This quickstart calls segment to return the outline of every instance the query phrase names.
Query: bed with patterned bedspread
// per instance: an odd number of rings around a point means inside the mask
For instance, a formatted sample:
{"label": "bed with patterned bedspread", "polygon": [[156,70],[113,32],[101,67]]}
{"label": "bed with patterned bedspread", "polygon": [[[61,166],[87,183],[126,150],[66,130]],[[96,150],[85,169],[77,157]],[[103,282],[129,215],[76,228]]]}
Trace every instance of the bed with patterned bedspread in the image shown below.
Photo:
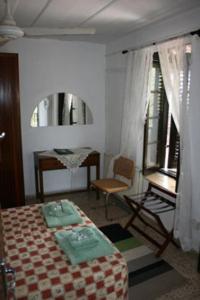
{"label": "bed with patterned bedspread", "polygon": [[[55,238],[55,233],[61,230],[71,230],[79,226],[86,227],[84,226],[96,227],[94,223],[75,205],[82,219],[82,223],[62,227],[48,228],[42,213],[42,203],[16,208],[1,210],[2,233],[6,263],[16,270],[16,276],[15,299],[20,300],[41,300],[45,299],[66,300],[79,300],[111,299],[115,300],[120,299],[127,299],[127,265],[125,260],[116,248],[112,255],[102,256],[89,261],[85,261],[75,265],[71,264],[69,259],[59,246]],[[12,292],[8,298],[12,299]]]}

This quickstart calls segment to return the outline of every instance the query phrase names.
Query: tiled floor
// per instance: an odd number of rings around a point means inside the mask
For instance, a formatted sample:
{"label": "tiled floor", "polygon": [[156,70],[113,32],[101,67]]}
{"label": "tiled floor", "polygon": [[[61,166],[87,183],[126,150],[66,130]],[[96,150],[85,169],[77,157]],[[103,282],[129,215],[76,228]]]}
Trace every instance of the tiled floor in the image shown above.
{"label": "tiled floor", "polygon": [[[200,275],[197,271],[197,254],[193,253],[185,253],[170,244],[165,251],[162,257],[170,264],[187,279],[186,284],[183,286],[166,294],[159,298],[159,300],[172,300],[176,299],[187,300],[200,300]],[[105,216],[103,204],[103,198],[97,200],[94,192],[84,192],[80,193],[76,193],[59,196],[49,197],[44,200],[49,201],[57,199],[68,199],[76,203],[87,215],[97,226],[102,226],[113,222],[109,222],[105,220]],[[113,223],[119,222],[121,225],[125,225],[129,217],[128,213],[119,207],[114,204],[109,210],[110,217],[117,218]],[[151,244],[150,244],[140,236],[138,234],[134,233],[136,235],[146,244],[153,248]],[[27,204],[37,201],[30,201]]]}

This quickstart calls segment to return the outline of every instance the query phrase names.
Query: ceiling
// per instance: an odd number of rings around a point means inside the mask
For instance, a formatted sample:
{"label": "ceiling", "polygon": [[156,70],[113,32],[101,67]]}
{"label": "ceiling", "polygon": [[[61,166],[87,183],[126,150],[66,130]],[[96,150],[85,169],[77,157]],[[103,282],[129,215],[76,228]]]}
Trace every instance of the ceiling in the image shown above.
{"label": "ceiling", "polygon": [[[178,14],[200,7],[200,0],[10,0],[11,8],[18,27],[35,27],[56,28],[91,27],[96,29],[96,34],[91,36],[70,36],[60,37],[58,39],[86,41],[100,43],[107,43],[128,34],[133,31],[138,29],[151,23]],[[3,16],[4,12],[4,0],[0,0],[0,20]]]}

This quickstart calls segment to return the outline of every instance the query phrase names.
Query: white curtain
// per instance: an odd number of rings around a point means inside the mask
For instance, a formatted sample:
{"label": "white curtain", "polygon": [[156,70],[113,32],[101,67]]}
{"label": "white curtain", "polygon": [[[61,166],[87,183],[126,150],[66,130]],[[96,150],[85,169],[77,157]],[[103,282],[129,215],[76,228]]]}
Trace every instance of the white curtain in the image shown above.
{"label": "white curtain", "polygon": [[191,68],[190,67],[191,76],[189,96],[186,101],[182,106],[182,116],[181,116],[183,131],[181,140],[183,149],[181,169],[180,180],[180,194],[178,200],[178,206],[175,231],[176,236],[180,239],[183,249],[187,251],[193,249],[199,252],[200,242],[200,191],[199,176],[200,162],[199,158],[200,148],[199,122],[200,112],[200,100],[199,102],[200,88],[199,80],[200,74],[200,39],[197,37],[193,37],[192,40]]}
{"label": "white curtain", "polygon": [[[113,162],[119,155],[123,155],[130,158],[134,160],[136,164],[136,168],[138,171],[142,169],[143,143],[144,128],[146,112],[148,101],[148,83],[152,66],[153,46],[139,50],[128,52],[127,62],[126,85],[125,89],[124,102],[122,125],[121,134],[121,139],[120,154],[114,157],[109,166],[108,173],[108,177],[112,177]],[[134,186],[138,186],[139,176],[142,175],[136,172],[136,176],[134,180]]]}
{"label": "white curtain", "polygon": [[[199,82],[200,70],[200,43],[196,37],[192,43],[192,60],[191,71],[189,72],[189,65],[186,59],[185,47],[187,39],[181,38],[158,45],[158,48],[163,78],[169,104],[175,123],[180,134],[180,169],[179,186],[177,198],[177,205],[175,217],[175,226],[174,235],[180,240],[182,248],[186,251],[193,249],[199,251],[200,241],[200,187],[198,175],[200,165],[198,156],[200,152],[200,140],[198,132],[198,127],[200,107],[200,103],[198,95],[200,94]],[[191,72],[191,84],[189,92],[189,83],[190,73]]]}
{"label": "white curtain", "polygon": [[169,103],[169,107],[173,116],[174,121],[179,133],[180,121],[180,108],[181,94],[180,90],[182,86],[181,87],[181,82],[182,78],[181,75],[183,71],[184,67],[185,45],[185,38],[180,38],[171,41],[160,44],[157,45],[158,50],[161,67],[162,74],[166,92],[168,101]]}
{"label": "white curtain", "polygon": [[142,167],[143,140],[145,119],[147,106],[148,102],[148,83],[150,75],[150,71],[152,66],[153,46],[139,50],[133,51],[128,53],[127,68],[126,83],[124,105],[122,124],[121,137],[121,143],[120,152],[126,156],[133,159],[135,161],[138,168]]}
{"label": "white curtain", "polygon": [[194,36],[192,40],[192,55],[191,72],[190,105],[190,114],[189,114],[191,143],[191,155],[192,159],[191,163],[192,175],[192,194],[191,213],[191,217],[189,223],[191,227],[191,231],[190,238],[193,249],[200,250],[200,182],[199,178],[200,162],[200,136],[199,131],[200,109],[200,85],[199,81],[200,75],[200,39],[198,36]]}

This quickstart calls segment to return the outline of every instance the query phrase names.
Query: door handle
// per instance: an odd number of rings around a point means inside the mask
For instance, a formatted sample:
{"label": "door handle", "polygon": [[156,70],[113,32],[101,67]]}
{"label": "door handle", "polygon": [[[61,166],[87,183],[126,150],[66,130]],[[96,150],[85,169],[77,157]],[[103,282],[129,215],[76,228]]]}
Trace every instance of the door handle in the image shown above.
{"label": "door handle", "polygon": [[4,133],[3,131],[0,135],[0,139],[3,139],[6,135],[5,131]]}

